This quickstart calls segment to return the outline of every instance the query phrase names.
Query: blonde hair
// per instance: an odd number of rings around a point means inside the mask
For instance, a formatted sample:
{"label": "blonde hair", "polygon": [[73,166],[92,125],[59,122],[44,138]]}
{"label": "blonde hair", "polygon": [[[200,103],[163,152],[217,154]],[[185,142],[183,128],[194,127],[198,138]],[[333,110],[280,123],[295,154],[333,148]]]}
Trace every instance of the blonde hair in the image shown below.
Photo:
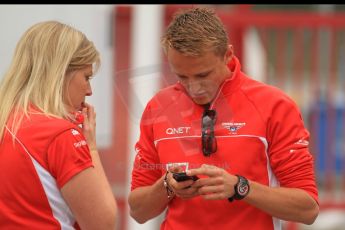
{"label": "blonde hair", "polygon": [[191,8],[193,9],[182,10],[178,11],[169,25],[161,40],[164,51],[167,53],[168,49],[172,48],[180,52],[189,56],[200,56],[205,52],[210,50],[214,51],[216,55],[222,56],[226,53],[228,46],[228,36],[223,24],[219,18],[212,9],[206,8]]}
{"label": "blonde hair", "polygon": [[100,65],[100,56],[93,43],[87,39],[83,33],[68,25],[55,21],[47,21],[38,23],[29,28],[23,35],[17,44],[11,64],[0,85],[0,105],[1,109],[0,118],[0,141],[3,137],[4,131],[7,122],[11,113],[13,113],[14,120],[10,126],[11,131],[16,133],[24,115],[19,116],[19,111],[23,114],[28,115],[28,109],[30,105],[34,105],[46,115],[62,118],[66,118],[69,116],[64,103],[65,86],[67,81],[66,75],[76,70],[83,68],[87,65],[94,65],[96,71]]}

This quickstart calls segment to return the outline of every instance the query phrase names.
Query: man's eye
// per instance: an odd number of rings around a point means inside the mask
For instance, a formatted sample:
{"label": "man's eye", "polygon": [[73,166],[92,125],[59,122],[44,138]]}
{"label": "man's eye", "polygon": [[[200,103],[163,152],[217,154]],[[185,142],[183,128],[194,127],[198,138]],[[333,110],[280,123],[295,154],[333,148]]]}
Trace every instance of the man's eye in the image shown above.
{"label": "man's eye", "polygon": [[182,75],[177,75],[177,76],[180,80],[184,80],[188,78],[187,77]]}
{"label": "man's eye", "polygon": [[205,78],[209,76],[210,74],[210,72],[206,73],[198,74],[197,77],[199,78]]}

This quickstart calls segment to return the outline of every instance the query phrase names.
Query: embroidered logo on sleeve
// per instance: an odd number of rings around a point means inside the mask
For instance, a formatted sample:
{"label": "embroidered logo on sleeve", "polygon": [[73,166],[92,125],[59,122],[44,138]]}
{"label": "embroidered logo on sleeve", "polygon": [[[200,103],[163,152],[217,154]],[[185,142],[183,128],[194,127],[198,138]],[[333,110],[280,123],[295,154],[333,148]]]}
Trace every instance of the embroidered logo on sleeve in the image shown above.
{"label": "embroidered logo on sleeve", "polygon": [[309,141],[302,139],[301,139],[296,142],[295,143],[295,144],[300,145],[308,146],[309,145]]}
{"label": "embroidered logo on sleeve", "polygon": [[85,140],[81,140],[81,141],[74,143],[74,145],[77,149],[78,148],[82,146],[87,145],[86,141]]}
{"label": "embroidered logo on sleeve", "polygon": [[304,139],[305,138],[303,138],[299,139],[296,143],[295,141],[294,145],[298,145],[298,147],[296,147],[296,149],[290,149],[290,153],[294,153],[298,149],[308,147],[309,143],[309,141]]}
{"label": "embroidered logo on sleeve", "polygon": [[73,136],[80,135],[79,131],[78,131],[75,129],[71,129],[71,132]]}

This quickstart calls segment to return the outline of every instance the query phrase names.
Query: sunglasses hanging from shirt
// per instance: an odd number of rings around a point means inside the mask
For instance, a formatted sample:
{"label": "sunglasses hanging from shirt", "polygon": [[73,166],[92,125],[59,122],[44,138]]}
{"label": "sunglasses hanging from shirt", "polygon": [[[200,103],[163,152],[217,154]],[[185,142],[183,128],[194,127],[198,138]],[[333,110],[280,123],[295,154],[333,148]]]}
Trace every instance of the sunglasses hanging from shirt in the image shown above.
{"label": "sunglasses hanging from shirt", "polygon": [[205,109],[203,113],[202,120],[202,149],[203,155],[208,157],[209,156],[217,151],[217,144],[214,132],[214,130],[216,119],[216,112],[215,110]]}

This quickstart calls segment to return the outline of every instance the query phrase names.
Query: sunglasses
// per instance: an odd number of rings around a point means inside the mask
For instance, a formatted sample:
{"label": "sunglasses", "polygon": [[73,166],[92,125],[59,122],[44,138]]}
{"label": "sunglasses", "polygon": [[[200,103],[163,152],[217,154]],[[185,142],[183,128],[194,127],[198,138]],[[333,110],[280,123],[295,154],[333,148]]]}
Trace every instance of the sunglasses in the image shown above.
{"label": "sunglasses", "polygon": [[203,114],[202,119],[202,149],[203,155],[208,157],[209,156],[213,153],[217,151],[217,144],[214,133],[214,128],[216,120],[216,112],[217,111],[213,110],[206,109]]}

